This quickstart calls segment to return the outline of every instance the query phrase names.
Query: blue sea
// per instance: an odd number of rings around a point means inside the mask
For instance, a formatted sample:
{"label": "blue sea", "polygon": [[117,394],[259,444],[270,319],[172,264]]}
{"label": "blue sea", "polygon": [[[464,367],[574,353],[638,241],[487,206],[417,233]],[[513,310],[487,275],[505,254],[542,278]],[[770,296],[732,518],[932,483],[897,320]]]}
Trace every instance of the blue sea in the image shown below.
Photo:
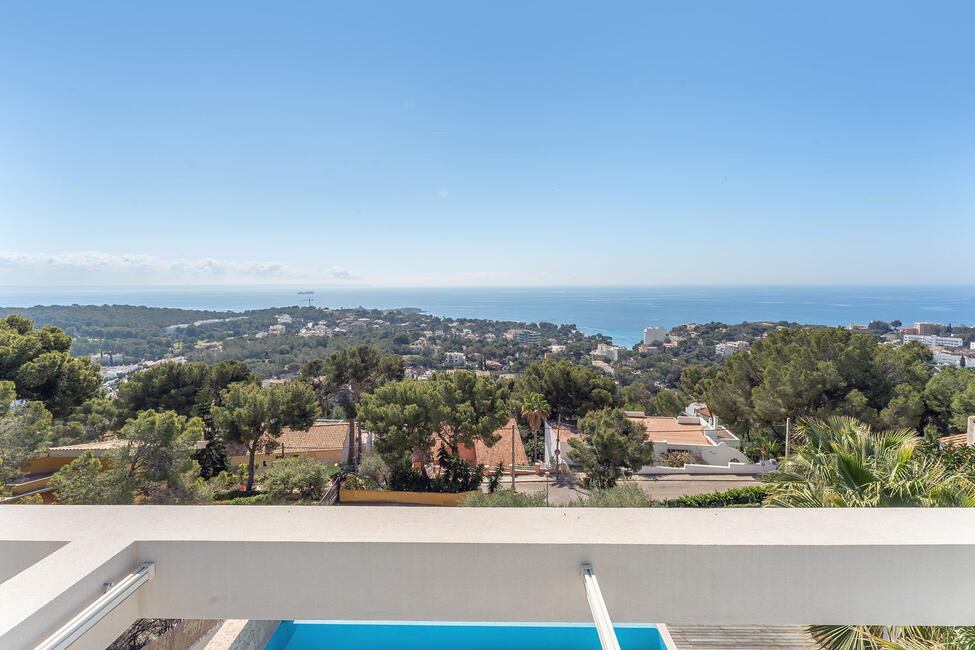
{"label": "blue sea", "polygon": [[[229,311],[309,304],[325,307],[418,308],[437,316],[534,322],[573,323],[583,332],[608,334],[617,344],[629,346],[642,339],[642,329],[648,326],[672,327],[681,323],[717,321],[728,323],[769,320],[828,325],[846,325],[851,322],[865,323],[871,320],[930,321],[958,324],[975,324],[975,285],[965,286],[722,287],[586,287],[510,288],[396,288],[296,286],[210,287],[141,287],[26,288],[0,287],[0,306],[18,307],[58,304],[124,304]],[[298,291],[314,291],[308,296]]]}

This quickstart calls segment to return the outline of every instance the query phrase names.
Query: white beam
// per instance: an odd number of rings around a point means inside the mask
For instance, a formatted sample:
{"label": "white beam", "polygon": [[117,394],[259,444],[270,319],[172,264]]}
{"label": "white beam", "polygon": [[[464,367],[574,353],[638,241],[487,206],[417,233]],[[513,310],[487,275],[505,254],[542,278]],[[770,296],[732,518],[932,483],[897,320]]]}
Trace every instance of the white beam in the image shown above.
{"label": "white beam", "polygon": [[596,627],[602,650],[621,650],[609,613],[602,596],[596,576],[591,565],[582,564],[582,573],[588,602]]}
{"label": "white beam", "polygon": [[155,575],[155,565],[151,563],[144,563],[140,567],[106,590],[104,594],[66,623],[47,639],[36,646],[35,650],[66,650],[88,631],[117,608]]}

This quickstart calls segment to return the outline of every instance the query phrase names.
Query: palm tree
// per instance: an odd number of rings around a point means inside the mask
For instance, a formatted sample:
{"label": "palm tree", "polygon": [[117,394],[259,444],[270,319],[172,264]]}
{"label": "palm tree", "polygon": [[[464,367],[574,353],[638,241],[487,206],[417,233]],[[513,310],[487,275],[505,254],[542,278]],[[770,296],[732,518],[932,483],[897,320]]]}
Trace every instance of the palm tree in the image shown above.
{"label": "palm tree", "polygon": [[824,648],[832,650],[969,650],[975,646],[975,627],[913,626],[819,626],[810,626],[809,630],[814,639]]}
{"label": "palm tree", "polygon": [[[796,431],[797,452],[769,477],[773,489],[765,505],[775,507],[975,507],[975,485],[960,473],[947,467],[933,458],[914,452],[920,438],[911,430],[874,432],[866,424],[850,418],[837,417],[822,421],[812,421],[801,424]],[[973,647],[975,627],[919,627],[848,625],[841,626],[818,625],[809,627],[810,635],[826,650],[953,650]]]}
{"label": "palm tree", "polygon": [[836,417],[823,421],[812,421],[801,424],[796,431],[797,448],[794,455],[769,477],[774,487],[766,505],[786,507],[975,507],[975,486],[965,476],[948,468],[934,459],[913,453],[920,437],[911,430],[873,432],[869,426],[852,418]]}
{"label": "palm tree", "polygon": [[543,426],[545,419],[551,414],[551,407],[542,394],[533,392],[527,392],[523,398],[521,414],[526,420],[533,433],[533,463],[537,461],[537,436],[538,430]]}

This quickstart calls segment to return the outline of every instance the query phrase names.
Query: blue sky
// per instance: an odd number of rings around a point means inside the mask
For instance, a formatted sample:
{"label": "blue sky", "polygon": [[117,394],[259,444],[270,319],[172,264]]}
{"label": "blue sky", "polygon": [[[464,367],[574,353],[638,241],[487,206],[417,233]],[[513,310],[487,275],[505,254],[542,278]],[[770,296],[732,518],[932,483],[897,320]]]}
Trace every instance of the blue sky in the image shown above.
{"label": "blue sky", "polygon": [[967,2],[719,2],[697,3],[171,2],[155,3],[6,2],[0,26],[0,285],[309,282],[390,285],[829,284],[972,282],[971,242],[975,233],[975,41],[975,5]]}

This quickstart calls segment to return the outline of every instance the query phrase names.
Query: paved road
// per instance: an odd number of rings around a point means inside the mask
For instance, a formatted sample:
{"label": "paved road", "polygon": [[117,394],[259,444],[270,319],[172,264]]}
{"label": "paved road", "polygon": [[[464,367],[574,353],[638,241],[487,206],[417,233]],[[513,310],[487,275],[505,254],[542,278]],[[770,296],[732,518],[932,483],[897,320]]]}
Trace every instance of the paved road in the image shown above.
{"label": "paved road", "polygon": [[[757,485],[761,483],[755,478],[729,475],[716,476],[670,476],[650,478],[638,477],[624,482],[637,484],[653,498],[659,500],[674,498],[682,496],[728,490],[733,488]],[[563,481],[557,483],[553,476],[549,485],[549,500],[551,504],[562,505],[585,495],[589,492],[580,486]],[[545,478],[527,477],[517,477],[516,488],[519,492],[544,492],[546,488]],[[502,482],[503,487],[510,487],[510,476]]]}

